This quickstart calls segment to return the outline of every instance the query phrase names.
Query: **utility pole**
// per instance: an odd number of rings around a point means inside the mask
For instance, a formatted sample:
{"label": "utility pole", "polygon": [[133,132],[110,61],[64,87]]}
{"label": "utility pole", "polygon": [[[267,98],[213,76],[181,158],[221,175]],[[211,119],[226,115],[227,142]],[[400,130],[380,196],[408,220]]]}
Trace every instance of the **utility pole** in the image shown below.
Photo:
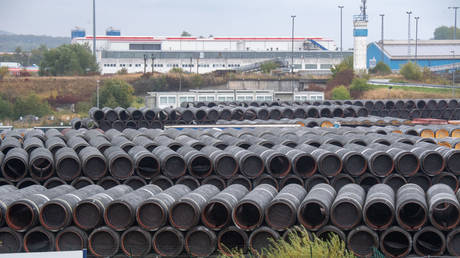
{"label": "utility pole", "polygon": [[93,0],[93,55],[96,59],[96,22],[95,5],[95,0]]}
{"label": "utility pole", "polygon": [[410,17],[412,13],[412,11],[408,11],[406,12],[408,15],[408,56],[412,55],[411,54],[411,48],[410,43],[411,41],[410,36],[411,38],[410,27],[410,21],[411,23]]}
{"label": "utility pole", "polygon": [[457,9],[459,9],[460,7],[448,7],[448,9],[453,9],[454,11],[454,28],[453,39],[456,40],[457,24]]}
{"label": "utility pole", "polygon": [[294,91],[293,77],[294,75],[294,61],[293,63],[294,57],[294,24],[296,16],[297,15],[291,15],[292,21],[292,29],[291,46],[291,76],[292,74],[291,83],[291,87],[293,93]]}
{"label": "utility pole", "polygon": [[147,54],[144,54],[144,75],[146,73],[147,61]]}
{"label": "utility pole", "polygon": [[452,98],[455,98],[455,75],[456,71],[455,66],[454,60],[455,62],[455,51],[453,50],[449,51],[452,53],[453,60],[452,61]]}
{"label": "utility pole", "polygon": [[100,108],[100,106],[99,101],[100,103],[99,96],[99,82],[101,81],[97,80],[96,83],[97,89],[95,90],[97,90],[96,94],[97,100],[97,107]]}
{"label": "utility pole", "polygon": [[151,54],[152,66],[152,76],[154,72],[154,62],[155,58],[153,53]]}
{"label": "utility pole", "polygon": [[414,17],[416,21],[416,31],[415,46],[415,64],[417,64],[418,52],[418,25],[419,19],[420,17],[418,16],[416,17]]}
{"label": "utility pole", "polygon": [[343,15],[342,17],[342,12],[344,7],[343,5],[339,5],[338,7],[340,10],[340,50],[342,57],[343,55],[343,38],[342,19]]}
{"label": "utility pole", "polygon": [[381,18],[381,60],[384,64],[384,14],[380,14]]}

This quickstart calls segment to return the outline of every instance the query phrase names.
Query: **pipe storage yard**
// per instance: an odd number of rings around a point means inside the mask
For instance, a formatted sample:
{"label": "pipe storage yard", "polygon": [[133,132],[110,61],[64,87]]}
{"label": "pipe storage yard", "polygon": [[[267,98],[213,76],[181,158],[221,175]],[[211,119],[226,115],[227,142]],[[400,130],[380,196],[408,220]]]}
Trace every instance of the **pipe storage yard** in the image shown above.
{"label": "pipe storage yard", "polygon": [[2,131],[0,147],[0,253],[63,251],[87,249],[91,256],[146,256],[150,254],[165,256],[208,256],[219,253],[228,254],[229,249],[239,248],[244,253],[256,253],[272,245],[268,239],[286,239],[301,226],[313,237],[329,240],[329,233],[337,234],[355,256],[460,256],[460,122],[460,103],[453,99],[440,100],[369,100],[307,102],[189,102],[178,108],[155,109],[91,108],[88,118],[72,120],[73,127],[61,130],[17,129]]}

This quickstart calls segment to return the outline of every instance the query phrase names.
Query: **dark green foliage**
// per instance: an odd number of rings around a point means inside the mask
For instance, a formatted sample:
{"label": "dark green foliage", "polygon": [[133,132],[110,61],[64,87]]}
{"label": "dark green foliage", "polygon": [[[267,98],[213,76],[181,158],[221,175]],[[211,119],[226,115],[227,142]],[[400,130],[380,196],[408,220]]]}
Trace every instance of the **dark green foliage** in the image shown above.
{"label": "dark green foliage", "polygon": [[420,81],[422,79],[423,75],[423,73],[421,69],[417,64],[410,62],[407,63],[401,67],[400,72],[400,74],[404,76],[405,79],[410,80]]}
{"label": "dark green foliage", "polygon": [[261,64],[260,68],[262,72],[263,73],[267,74],[271,73],[271,71],[279,67],[280,66],[276,63],[272,61],[271,61],[269,62],[268,62]]}
{"label": "dark green foliage", "polygon": [[350,88],[351,91],[356,91],[361,92],[366,91],[371,89],[371,86],[368,84],[366,79],[355,78],[352,82]]}
{"label": "dark green foliage", "polygon": [[[126,108],[130,106],[133,100],[133,94],[134,90],[132,86],[125,81],[118,79],[109,79],[105,80],[100,90],[100,107],[110,107],[114,108],[120,106]],[[93,104],[96,105],[96,98],[94,95],[93,100]]]}
{"label": "dark green foliage", "polygon": [[333,73],[333,77],[335,77],[338,72],[345,70],[352,70],[353,72],[353,56],[347,56],[349,57],[345,57],[342,62],[338,65],[334,66],[331,68],[331,72]]}
{"label": "dark green foliage", "polygon": [[332,99],[335,100],[347,100],[351,98],[350,96],[350,92],[349,91],[345,86],[342,85],[337,87],[332,90]]}
{"label": "dark green foliage", "polygon": [[40,64],[40,75],[52,76],[67,75],[83,75],[98,72],[98,66],[95,59],[92,55],[90,50],[88,46],[84,46],[79,44],[71,44],[69,45],[63,45],[54,49],[49,50],[44,53],[44,58]]}
{"label": "dark green foliage", "polygon": [[391,69],[388,65],[381,61],[379,61],[374,68],[369,70],[370,73],[375,74],[383,75],[387,75],[392,73]]}
{"label": "dark green foliage", "polygon": [[81,114],[88,114],[89,109],[94,106],[92,104],[92,103],[84,101],[80,101],[82,102],[77,102],[75,105],[75,112]]}
{"label": "dark green foliage", "polygon": [[[439,26],[441,27],[437,27],[434,32],[434,39],[437,40],[444,40],[448,39],[449,40],[453,39],[454,28],[453,26],[449,27],[445,26]],[[458,27],[457,30],[457,38],[460,38],[460,30]]]}
{"label": "dark green foliage", "polygon": [[13,106],[10,102],[6,100],[2,97],[0,99],[0,118],[1,120],[12,117],[13,115]]}
{"label": "dark green foliage", "polygon": [[15,101],[14,108],[14,114],[16,117],[28,115],[34,115],[40,117],[51,113],[51,109],[50,106],[47,101],[45,101],[41,100],[38,96],[34,94],[31,94],[25,97],[17,97]]}

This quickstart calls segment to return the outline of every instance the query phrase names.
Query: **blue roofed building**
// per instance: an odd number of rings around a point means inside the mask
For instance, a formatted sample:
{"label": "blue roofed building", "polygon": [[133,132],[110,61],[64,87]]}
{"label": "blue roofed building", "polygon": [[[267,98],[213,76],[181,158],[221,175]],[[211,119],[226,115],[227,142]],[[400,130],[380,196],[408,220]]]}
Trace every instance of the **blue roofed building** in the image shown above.
{"label": "blue roofed building", "polygon": [[429,67],[431,71],[438,72],[447,71],[452,69],[456,69],[460,68],[460,40],[418,40],[417,47],[417,57],[415,56],[416,50],[415,40],[411,40],[409,45],[407,40],[385,40],[382,48],[381,41],[370,43],[367,48],[367,67],[370,69],[374,67],[378,62],[383,60],[393,71],[397,71],[405,64],[410,61],[415,62],[422,67]]}

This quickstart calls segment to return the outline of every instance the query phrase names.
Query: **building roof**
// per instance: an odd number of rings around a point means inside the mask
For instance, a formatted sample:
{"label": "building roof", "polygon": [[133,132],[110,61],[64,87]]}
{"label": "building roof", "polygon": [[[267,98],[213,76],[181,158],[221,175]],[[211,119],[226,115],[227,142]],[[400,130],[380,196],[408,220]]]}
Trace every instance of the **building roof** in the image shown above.
{"label": "building roof", "polygon": [[[418,40],[417,45],[417,56],[420,58],[430,58],[457,59],[460,54],[460,40]],[[398,58],[405,59],[413,57],[415,53],[415,40],[411,40],[411,56],[408,55],[408,49],[409,45],[407,40],[384,40],[384,50],[386,54],[392,58]],[[376,46],[380,46],[380,42],[375,42]]]}
{"label": "building roof", "polygon": [[[157,36],[96,36],[97,40],[122,41],[167,41],[171,40],[188,41],[290,41],[293,39],[290,37],[202,37],[179,37]],[[320,41],[332,41],[332,40],[319,37],[295,37],[293,41],[319,40]],[[93,36],[86,36],[81,38],[74,38],[77,39],[93,39]]]}

